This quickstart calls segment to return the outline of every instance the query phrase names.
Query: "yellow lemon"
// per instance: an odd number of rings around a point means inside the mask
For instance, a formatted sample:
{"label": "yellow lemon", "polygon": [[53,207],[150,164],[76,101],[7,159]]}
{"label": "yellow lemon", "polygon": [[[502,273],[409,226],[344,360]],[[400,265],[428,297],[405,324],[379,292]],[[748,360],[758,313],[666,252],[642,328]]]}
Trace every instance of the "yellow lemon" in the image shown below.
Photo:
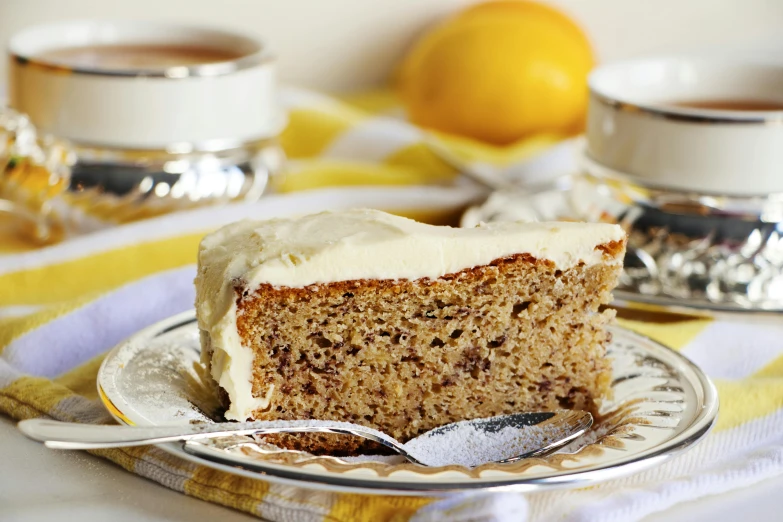
{"label": "yellow lemon", "polygon": [[586,78],[595,61],[587,38],[578,26],[564,14],[545,5],[522,0],[505,0],[475,5],[438,25],[420,39],[406,57],[400,69],[399,89],[410,120],[419,125],[504,146],[537,133],[574,134],[583,129],[587,100]]}

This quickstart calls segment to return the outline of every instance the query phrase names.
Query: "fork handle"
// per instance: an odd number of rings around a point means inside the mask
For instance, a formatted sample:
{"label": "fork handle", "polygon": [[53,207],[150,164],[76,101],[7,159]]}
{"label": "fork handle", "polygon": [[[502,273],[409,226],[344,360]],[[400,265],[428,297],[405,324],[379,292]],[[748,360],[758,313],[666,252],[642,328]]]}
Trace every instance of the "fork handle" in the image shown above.
{"label": "fork handle", "polygon": [[243,435],[261,435],[279,433],[292,433],[315,432],[353,435],[376,441],[398,452],[405,452],[397,441],[376,430],[347,423],[335,422],[333,426],[315,425],[306,421],[288,421],[282,428],[279,421],[259,421],[244,423],[227,423],[180,425],[172,426],[136,427],[116,425],[97,425],[74,423],[39,418],[20,421],[18,427],[23,434],[32,439],[44,443],[48,448],[79,450],[136,446],[176,441],[183,441],[219,437]]}

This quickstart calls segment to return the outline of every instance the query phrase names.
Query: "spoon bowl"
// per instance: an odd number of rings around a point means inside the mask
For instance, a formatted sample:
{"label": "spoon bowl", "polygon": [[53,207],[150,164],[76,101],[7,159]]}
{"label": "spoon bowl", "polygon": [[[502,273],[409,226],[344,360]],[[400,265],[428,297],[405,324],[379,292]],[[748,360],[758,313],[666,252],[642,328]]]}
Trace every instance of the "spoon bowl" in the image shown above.
{"label": "spoon bowl", "polygon": [[17,426],[23,434],[54,449],[93,449],[136,446],[178,441],[196,441],[210,438],[245,435],[266,435],[278,433],[296,433],[317,432],[357,436],[374,441],[402,456],[412,463],[428,466],[457,465],[474,466],[489,462],[510,462],[526,458],[542,456],[555,451],[579,437],[591,427],[593,420],[590,412],[563,410],[551,412],[529,412],[456,422],[433,429],[403,444],[378,430],[346,422],[306,420],[280,421],[229,422],[183,426],[134,427],[130,426],[79,424],[46,419],[22,420]]}

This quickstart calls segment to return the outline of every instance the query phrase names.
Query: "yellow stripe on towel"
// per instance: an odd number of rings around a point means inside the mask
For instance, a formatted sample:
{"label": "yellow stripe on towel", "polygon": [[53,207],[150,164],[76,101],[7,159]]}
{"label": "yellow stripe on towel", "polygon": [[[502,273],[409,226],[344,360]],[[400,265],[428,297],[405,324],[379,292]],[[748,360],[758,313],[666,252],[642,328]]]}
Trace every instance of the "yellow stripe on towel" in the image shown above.
{"label": "yellow stripe on towel", "polygon": [[366,522],[382,521],[387,522],[407,521],[417,510],[431,502],[432,499],[417,497],[361,495],[340,495],[332,508],[328,518],[330,520]]}
{"label": "yellow stripe on towel", "polygon": [[[286,175],[277,181],[275,187],[278,192],[285,193],[332,186],[352,186],[373,185],[384,186],[407,185],[421,185],[432,181],[433,177],[432,173],[415,168],[408,165],[349,162],[337,160],[320,160],[296,163]],[[449,178],[443,177],[443,181]]]}
{"label": "yellow stripe on towel", "polygon": [[288,113],[289,124],[280,137],[280,142],[288,157],[293,158],[299,158],[317,156],[338,137],[357,124],[363,117],[348,110],[342,111],[337,116],[331,113],[308,109],[294,109]]}
{"label": "yellow stripe on towel", "polygon": [[104,359],[106,354],[102,354],[85,363],[84,363],[56,378],[52,380],[58,384],[67,388],[75,393],[92,400],[99,400],[96,384],[98,371]]}
{"label": "yellow stripe on towel", "polygon": [[96,295],[86,295],[68,301],[47,306],[30,314],[14,317],[0,318],[0,352],[13,341],[26,333],[46,324],[57,318],[62,316],[75,310],[94,299]]}
{"label": "yellow stripe on towel", "polygon": [[697,319],[678,322],[675,328],[671,323],[657,323],[643,322],[619,318],[617,320],[620,325],[661,343],[668,347],[678,351],[699,335],[712,321],[711,319]]}
{"label": "yellow stripe on towel", "polygon": [[718,390],[720,399],[720,412],[715,430],[719,431],[736,427],[771,414],[783,407],[783,378],[751,378],[735,381],[716,380],[715,384]]}
{"label": "yellow stripe on towel", "polygon": [[91,255],[87,257],[41,267],[0,275],[0,306],[44,304],[57,303],[80,298],[87,294],[101,293],[154,273],[195,263],[198,245],[205,232],[191,234],[145,243]]}
{"label": "yellow stripe on towel", "polygon": [[[4,405],[11,407],[6,410],[13,417],[18,419],[27,418],[32,416],[37,417],[43,414],[48,414],[65,398],[73,397],[75,393],[62,386],[53,385],[51,381],[45,378],[24,376],[17,379],[0,390],[0,396],[9,400]],[[32,410],[37,414],[31,415]]]}
{"label": "yellow stripe on towel", "polygon": [[270,488],[269,483],[218,471],[205,466],[198,466],[192,476],[185,483],[184,490],[186,494],[211,502],[227,506],[249,513],[257,514],[259,505]]}

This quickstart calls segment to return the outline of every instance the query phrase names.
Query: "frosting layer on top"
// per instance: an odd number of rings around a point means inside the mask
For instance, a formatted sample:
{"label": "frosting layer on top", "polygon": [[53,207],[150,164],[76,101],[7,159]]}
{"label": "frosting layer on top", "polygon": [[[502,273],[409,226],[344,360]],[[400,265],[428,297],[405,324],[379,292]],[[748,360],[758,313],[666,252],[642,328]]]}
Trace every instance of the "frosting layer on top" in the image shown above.
{"label": "frosting layer on top", "polygon": [[[525,253],[537,258],[550,260],[559,268],[568,268],[582,262],[588,265],[606,261],[596,246],[625,239],[625,232],[618,225],[587,223],[492,223],[473,228],[457,228],[433,226],[374,210],[349,210],[265,221],[241,221],[224,227],[204,238],[200,246],[196,283],[198,320],[210,343],[212,375],[231,397],[231,408],[226,415],[229,419],[244,420],[253,410],[267,406],[273,390],[267,390],[263,398],[251,395],[252,351],[242,346],[236,328],[236,285],[252,293],[261,283],[280,287],[296,287],[359,279],[433,279],[515,254]],[[608,262],[620,263],[620,258]]]}
{"label": "frosting layer on top", "polygon": [[267,282],[273,286],[302,287],[312,284],[359,279],[403,279],[436,278],[474,266],[487,264],[498,258],[519,253],[550,260],[560,267],[569,267],[581,261],[588,263],[600,261],[602,252],[594,250],[596,245],[623,239],[626,235],[620,226],[608,224],[566,223],[494,223],[472,228],[455,228],[429,225],[375,210],[349,210],[340,212],[326,212],[302,217],[255,222],[246,220],[229,225],[207,236],[201,244],[200,263],[224,266],[222,277],[241,278],[248,287]]}

